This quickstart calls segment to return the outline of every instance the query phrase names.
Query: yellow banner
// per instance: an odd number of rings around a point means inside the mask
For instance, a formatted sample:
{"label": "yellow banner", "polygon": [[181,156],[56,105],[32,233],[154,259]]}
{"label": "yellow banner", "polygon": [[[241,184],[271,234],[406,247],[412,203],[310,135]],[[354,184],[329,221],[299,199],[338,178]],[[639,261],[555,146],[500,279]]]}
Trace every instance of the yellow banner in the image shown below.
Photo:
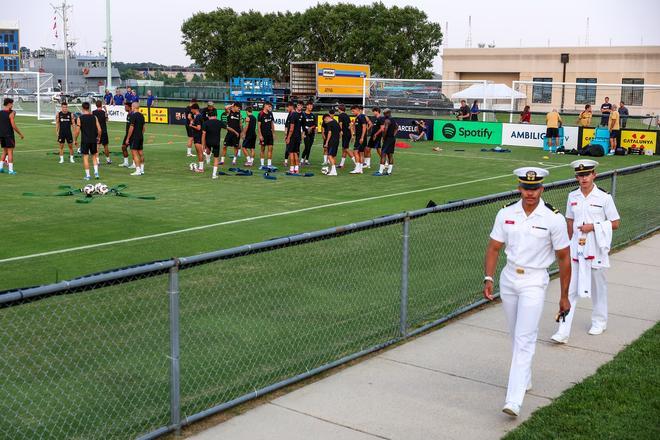
{"label": "yellow banner", "polygon": [[325,63],[319,62],[317,65],[317,91],[319,96],[362,96],[363,92],[364,77],[369,78],[370,74],[370,69],[369,65],[360,65],[337,63]]}
{"label": "yellow banner", "polygon": [[595,130],[594,128],[583,128],[582,133],[582,141],[581,146],[584,147],[590,144],[590,143],[593,139],[594,138]]}
{"label": "yellow banner", "polygon": [[657,131],[642,131],[623,129],[621,132],[620,146],[627,149],[634,148],[644,148],[644,150],[649,150],[655,153],[657,144]]}
{"label": "yellow banner", "polygon": [[155,123],[168,124],[168,108],[156,108],[152,107],[150,110],[150,122]]}
{"label": "yellow banner", "polygon": [[149,122],[149,116],[148,109],[145,107],[140,107],[139,109],[140,113],[142,113],[144,117],[146,122]]}

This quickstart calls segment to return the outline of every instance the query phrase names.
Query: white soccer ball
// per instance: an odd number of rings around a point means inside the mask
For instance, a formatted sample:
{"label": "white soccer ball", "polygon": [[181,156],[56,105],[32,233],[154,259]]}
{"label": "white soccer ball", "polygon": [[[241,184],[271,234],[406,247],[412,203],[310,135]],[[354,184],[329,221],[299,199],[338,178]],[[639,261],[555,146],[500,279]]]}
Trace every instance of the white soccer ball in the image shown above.
{"label": "white soccer ball", "polygon": [[98,183],[94,185],[94,191],[96,194],[100,194],[100,190],[102,185],[103,185],[102,183]]}
{"label": "white soccer ball", "polygon": [[107,185],[102,183],[99,185],[98,183],[96,186],[96,192],[101,195],[104,195],[108,193],[109,191],[109,189]]}
{"label": "white soccer ball", "polygon": [[197,170],[198,166],[196,163],[190,163],[189,166],[190,171],[194,171]]}
{"label": "white soccer ball", "polygon": [[83,187],[83,193],[89,196],[93,195],[95,191],[95,186],[92,184],[88,184]]}
{"label": "white soccer ball", "polygon": [[329,172],[329,167],[322,167],[321,170],[322,174],[328,174]]}

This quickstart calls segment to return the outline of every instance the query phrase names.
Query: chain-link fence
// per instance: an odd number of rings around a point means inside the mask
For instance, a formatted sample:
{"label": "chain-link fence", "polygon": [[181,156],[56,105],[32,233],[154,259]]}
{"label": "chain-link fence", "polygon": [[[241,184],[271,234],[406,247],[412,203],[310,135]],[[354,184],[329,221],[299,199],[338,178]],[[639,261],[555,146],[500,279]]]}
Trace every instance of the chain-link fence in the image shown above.
{"label": "chain-link fence", "polygon": [[[154,438],[190,423],[417,334],[482,303],[483,254],[496,211],[519,196],[512,191],[329,229],[196,256],[148,264],[40,287],[0,293],[0,430],[4,438]],[[614,235],[613,248],[657,231],[660,227],[660,161],[602,174],[596,183],[613,194],[623,221]],[[576,188],[574,180],[548,184],[543,199],[564,212],[568,192]]]}

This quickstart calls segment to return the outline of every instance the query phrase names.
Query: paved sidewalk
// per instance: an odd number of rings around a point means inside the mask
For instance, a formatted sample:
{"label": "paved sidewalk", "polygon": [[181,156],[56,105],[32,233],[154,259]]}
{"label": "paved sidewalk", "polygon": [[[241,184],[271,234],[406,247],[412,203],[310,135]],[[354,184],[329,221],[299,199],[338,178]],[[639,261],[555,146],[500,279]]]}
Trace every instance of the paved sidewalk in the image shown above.
{"label": "paved sidewalk", "polygon": [[361,440],[384,439],[410,440],[423,439],[497,439],[526,419],[536,408],[548,404],[563,391],[588,376],[660,319],[660,234],[612,255],[612,267],[609,271],[609,319],[607,331],[598,337],[586,334],[590,324],[590,299],[579,302],[570,342],[566,345],[554,345],[549,340],[555,329],[554,315],[557,308],[559,293],[558,278],[551,282],[543,315],[533,370],[533,389],[526,396],[521,416],[514,420],[502,413],[510,358],[510,342],[506,332],[505,315],[498,304],[462,319],[457,319],[445,327],[271,401],[191,438],[198,440],[222,439],[239,440]]}

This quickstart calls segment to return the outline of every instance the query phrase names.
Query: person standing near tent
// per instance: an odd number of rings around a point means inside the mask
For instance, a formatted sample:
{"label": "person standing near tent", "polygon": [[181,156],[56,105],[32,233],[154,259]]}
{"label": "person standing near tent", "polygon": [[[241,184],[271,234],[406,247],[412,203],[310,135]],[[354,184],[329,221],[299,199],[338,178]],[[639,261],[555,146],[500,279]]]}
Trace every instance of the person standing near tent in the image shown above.
{"label": "person standing near tent", "polygon": [[470,118],[470,108],[467,104],[465,100],[460,100],[461,105],[456,116],[457,116],[457,120],[469,120]]}
{"label": "person standing near tent", "polygon": [[479,100],[474,100],[473,104],[470,110],[470,120],[473,121],[478,121],[479,110],[478,101]]}
{"label": "person standing near tent", "polygon": [[562,120],[559,114],[556,109],[551,109],[553,110],[546,115],[546,123],[547,127],[546,132],[546,138],[548,138],[548,146],[552,149],[553,145],[559,147],[559,128],[562,122]]}

